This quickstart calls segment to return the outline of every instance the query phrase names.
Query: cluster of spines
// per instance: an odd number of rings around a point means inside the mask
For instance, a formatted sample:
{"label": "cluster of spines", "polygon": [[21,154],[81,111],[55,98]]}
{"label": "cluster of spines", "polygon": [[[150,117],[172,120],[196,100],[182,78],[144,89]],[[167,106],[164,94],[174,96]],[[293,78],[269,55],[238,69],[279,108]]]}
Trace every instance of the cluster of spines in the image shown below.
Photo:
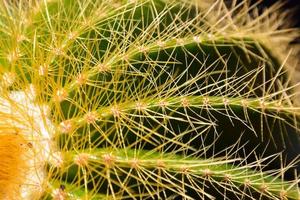
{"label": "cluster of spines", "polygon": [[[183,157],[173,157],[163,153],[153,154],[161,159],[155,158],[149,163],[146,159],[135,156],[123,159],[128,147],[143,147],[143,142],[156,143],[161,147],[168,149],[167,144],[174,144],[176,152],[183,152],[190,148],[196,153],[201,151],[186,146],[181,140],[185,133],[193,131],[203,135],[207,129],[202,127],[217,126],[215,121],[201,117],[189,117],[186,110],[198,109],[219,112],[229,118],[239,118],[232,109],[236,107],[244,112],[246,117],[249,109],[260,114],[257,116],[271,117],[289,125],[290,121],[285,122],[285,118],[292,118],[297,129],[299,112],[299,108],[294,106],[290,100],[293,94],[289,94],[293,87],[282,85],[280,78],[285,72],[282,68],[269,80],[264,80],[257,86],[252,85],[255,80],[248,78],[274,66],[259,53],[252,52],[251,40],[247,41],[246,34],[225,34],[215,33],[212,24],[205,24],[197,19],[207,15],[201,13],[192,19],[180,19],[180,15],[186,15],[190,8],[182,7],[177,14],[171,13],[171,9],[165,8],[156,15],[155,1],[132,2],[117,9],[104,3],[96,9],[90,19],[83,15],[83,22],[65,18],[67,25],[62,20],[56,25],[50,17],[60,19],[62,12],[54,10],[51,15],[51,6],[58,2],[54,1],[49,3],[41,3],[41,12],[37,11],[37,21],[28,26],[41,32],[45,31],[44,35],[35,32],[32,39],[23,39],[27,36],[16,36],[19,42],[24,41],[24,46],[13,49],[5,58],[12,67],[21,63],[28,67],[27,71],[21,71],[22,83],[18,83],[11,74],[20,72],[13,68],[3,75],[2,81],[3,85],[19,89],[24,88],[23,83],[28,81],[32,82],[38,93],[37,101],[47,103],[51,110],[54,121],[58,128],[54,139],[60,140],[61,135],[69,135],[68,140],[76,140],[70,150],[67,144],[60,147],[62,154],[74,154],[72,152],[91,148],[91,152],[76,153],[77,156],[70,155],[71,161],[62,159],[63,162],[75,163],[87,173],[95,169],[89,167],[90,160],[110,168],[118,167],[130,168],[159,168],[171,173],[187,174],[191,176],[208,178],[216,184],[225,180],[224,188],[237,187],[241,184],[249,186],[269,196],[284,199],[288,197],[298,199],[295,183],[289,188],[285,186],[287,182],[265,179],[268,175],[260,170],[254,174],[254,180],[249,179],[240,180],[242,169],[250,170],[251,164],[222,171],[210,166],[215,160],[187,159]],[[197,56],[191,56],[201,67],[195,77],[188,77],[183,85],[176,85],[187,73],[189,67],[178,75],[175,68],[177,63],[175,49],[182,49],[184,53],[189,54],[189,46],[197,46],[201,49],[200,44],[207,45],[217,49],[223,46],[239,46],[248,57],[256,58],[262,63],[262,67],[258,67],[239,78],[230,76],[225,80],[215,80],[209,84],[198,85],[198,81],[215,74],[227,74],[227,60],[221,56],[209,66],[197,60]],[[170,138],[155,130],[151,130],[141,124],[144,117],[156,121],[174,119],[188,122],[191,130],[184,130],[181,135]],[[154,16],[149,26],[140,25],[136,18],[130,19],[130,13],[139,8],[143,10],[143,6],[150,6]],[[91,141],[92,134],[87,131],[78,137],[78,131],[87,130],[80,127],[99,126],[99,130],[106,124],[115,123],[115,127],[111,128],[108,133],[103,132],[99,140]],[[108,43],[106,48],[97,47],[99,39],[90,37],[106,28],[99,25],[107,23],[113,25],[110,36],[104,36]],[[132,144],[127,144],[121,130],[122,126],[132,130],[141,140]],[[178,181],[182,184],[165,187],[179,195],[188,198],[184,191],[189,185],[175,177],[174,182]],[[163,28],[170,29],[154,37],[158,29],[160,20],[170,14],[176,20]],[[165,71],[169,70],[166,83],[157,86],[157,78],[150,74],[158,70]],[[109,150],[104,149],[105,153],[99,156],[94,146],[104,141],[115,149],[110,155]],[[155,55],[171,49],[170,59],[166,61],[155,60]],[[80,13],[66,1],[60,1],[57,5],[70,6],[65,10],[74,12],[75,16]],[[55,188],[54,197],[64,196],[65,186]],[[75,180],[83,190],[83,195],[95,195],[87,193],[87,185],[79,180]],[[63,181],[61,177],[57,177],[55,170],[50,167],[49,178]],[[150,70],[145,72],[135,67],[139,64],[149,64]],[[89,6],[93,5],[92,0],[78,5],[83,6],[81,12],[84,13]],[[66,34],[58,32],[65,26],[71,29],[79,23],[78,27]],[[144,183],[148,194],[154,195],[155,191],[150,184]],[[62,106],[64,102],[71,102],[71,108],[64,113]],[[94,57],[94,49],[106,52],[98,59]],[[223,62],[225,67],[219,71],[213,71],[218,62]],[[124,95],[120,97],[109,97],[109,90]],[[111,98],[102,105],[96,105],[102,101],[101,94]],[[172,185],[173,174],[168,177],[156,177],[156,179],[163,178]],[[123,198],[115,195],[111,186],[108,198]],[[241,122],[251,127],[251,120],[240,119]],[[194,184],[194,189],[205,196],[205,192]],[[256,89],[263,89],[263,96],[256,94]],[[140,84],[136,87],[134,78],[140,78]],[[215,165],[225,167],[228,160]],[[207,167],[196,168],[207,161]],[[135,198],[141,198],[141,194],[131,194]],[[110,138],[114,130],[118,136]],[[163,191],[163,187],[157,187],[158,193]],[[122,75],[129,76],[127,80],[122,80]],[[169,129],[167,121],[162,127]],[[46,54],[45,62],[39,59]],[[102,176],[109,181],[115,181],[106,176]],[[276,92],[273,88],[279,87],[280,91]],[[29,67],[26,59],[34,66]],[[248,92],[241,94],[245,87]],[[138,37],[133,34],[141,31]],[[173,69],[167,68],[174,63]],[[283,119],[277,113],[284,114]],[[26,53],[19,53],[22,48]],[[90,102],[85,98],[93,98]],[[93,181],[85,178],[85,182]],[[161,0],[156,5],[163,4]],[[78,64],[80,69],[74,69]],[[158,72],[158,77],[164,74]],[[170,159],[168,164],[164,159]],[[135,122],[134,117],[140,118]],[[169,130],[173,135],[178,134]],[[178,111],[181,107],[185,111]],[[174,113],[180,115],[172,117]],[[62,171],[66,169],[62,164]],[[144,177],[140,177],[141,184]],[[130,88],[132,82],[134,89]],[[269,88],[265,87],[269,82]],[[258,178],[258,174],[264,177]],[[122,43],[118,46],[121,39]]]}
{"label": "cluster of spines", "polygon": [[[62,173],[70,174],[77,176],[78,172],[73,173],[67,170],[75,170],[71,166],[77,165],[80,170],[90,173],[87,169],[98,168],[99,175],[105,177],[107,172],[120,178],[126,172],[127,179],[119,182],[113,181],[109,184],[110,195],[106,197],[101,197],[104,199],[109,199],[113,196],[117,199],[122,197],[115,196],[113,189],[115,184],[122,188],[121,191],[115,191],[116,194],[124,192],[133,198],[143,197],[140,194],[130,193],[130,188],[135,186],[130,184],[130,179],[136,179],[142,182],[138,186],[148,188],[149,195],[153,197],[158,194],[149,192],[161,188],[166,187],[174,193],[188,199],[191,198],[184,194],[185,188],[193,188],[198,192],[200,197],[212,197],[209,193],[205,193],[205,186],[203,189],[200,183],[205,181],[222,186],[230,191],[229,184],[235,192],[237,196],[246,198],[247,197],[251,198],[250,194],[245,193],[244,190],[250,190],[258,192],[263,196],[276,199],[299,199],[299,194],[297,185],[298,183],[294,181],[282,181],[278,176],[277,172],[271,172],[258,173],[250,169],[250,166],[255,167],[262,167],[255,163],[249,163],[248,166],[235,166],[231,164],[237,160],[233,159],[222,160],[221,158],[211,159],[191,158],[168,154],[138,150],[132,150],[97,149],[92,152],[65,152],[64,155],[60,155],[63,162],[58,166],[56,162],[53,163],[58,171],[63,170]],[[99,183],[95,180],[86,179],[82,173],[82,177],[70,177],[80,179],[87,184],[91,181],[96,181],[95,185],[101,186],[101,180]],[[92,197],[93,195],[89,193],[82,193],[83,197],[85,195]],[[63,195],[72,195],[72,191],[68,194],[67,189]],[[181,175],[181,178],[186,178],[186,182],[176,177]],[[159,179],[163,182],[154,183]],[[287,169],[282,168],[282,173]],[[57,185],[56,180],[52,184]],[[60,184],[64,185],[64,181]],[[57,191],[58,187],[53,191]],[[92,189],[97,191],[97,188]]]}

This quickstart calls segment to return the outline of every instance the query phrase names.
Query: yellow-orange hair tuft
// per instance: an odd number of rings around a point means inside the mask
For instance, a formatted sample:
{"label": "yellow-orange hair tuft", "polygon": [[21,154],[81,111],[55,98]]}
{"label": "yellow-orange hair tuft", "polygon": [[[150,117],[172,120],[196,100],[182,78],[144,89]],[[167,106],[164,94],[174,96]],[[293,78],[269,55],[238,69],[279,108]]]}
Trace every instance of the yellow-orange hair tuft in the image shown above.
{"label": "yellow-orange hair tuft", "polygon": [[22,135],[18,134],[18,132],[12,128],[0,127],[1,131],[0,132],[0,188],[0,199],[7,199],[16,200],[21,198],[21,190],[20,190],[22,183],[24,183],[26,172],[28,170],[27,157],[28,148],[30,148],[28,144]]}

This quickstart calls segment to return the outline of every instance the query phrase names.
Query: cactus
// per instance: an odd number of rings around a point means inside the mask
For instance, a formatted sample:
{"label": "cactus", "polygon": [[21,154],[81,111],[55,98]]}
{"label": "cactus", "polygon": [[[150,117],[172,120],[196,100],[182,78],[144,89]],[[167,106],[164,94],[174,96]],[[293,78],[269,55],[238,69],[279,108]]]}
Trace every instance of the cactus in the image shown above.
{"label": "cactus", "polygon": [[86,199],[274,199],[300,199],[298,183],[300,142],[299,135],[300,109],[298,100],[297,61],[297,45],[291,45],[291,41],[299,35],[299,30],[290,28],[286,19],[289,13],[281,10],[281,2],[263,11],[257,9],[258,3],[250,5],[248,1],[225,3],[225,1],[198,0],[107,0],[38,0],[12,2],[3,0],[0,4],[0,90],[0,195],[1,199]]}

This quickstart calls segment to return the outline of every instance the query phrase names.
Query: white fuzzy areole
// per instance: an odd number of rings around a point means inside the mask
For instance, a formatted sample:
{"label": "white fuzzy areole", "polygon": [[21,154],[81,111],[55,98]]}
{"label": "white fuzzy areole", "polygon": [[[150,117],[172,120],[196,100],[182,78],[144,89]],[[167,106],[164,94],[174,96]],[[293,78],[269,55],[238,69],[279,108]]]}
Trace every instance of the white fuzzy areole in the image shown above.
{"label": "white fuzzy areole", "polygon": [[38,105],[33,102],[34,94],[26,92],[20,91],[9,92],[9,95],[6,97],[0,97],[0,112],[9,116],[13,116],[13,120],[8,118],[7,120],[0,122],[0,124],[9,124],[21,131],[18,133],[21,134],[31,143],[32,150],[28,158],[28,162],[30,169],[26,175],[26,182],[20,186],[21,199],[27,200],[31,200],[35,199],[40,196],[43,191],[43,186],[45,183],[46,176],[45,169],[45,163],[49,160],[51,148],[51,133],[53,133],[54,127],[49,118],[47,112],[47,107]]}

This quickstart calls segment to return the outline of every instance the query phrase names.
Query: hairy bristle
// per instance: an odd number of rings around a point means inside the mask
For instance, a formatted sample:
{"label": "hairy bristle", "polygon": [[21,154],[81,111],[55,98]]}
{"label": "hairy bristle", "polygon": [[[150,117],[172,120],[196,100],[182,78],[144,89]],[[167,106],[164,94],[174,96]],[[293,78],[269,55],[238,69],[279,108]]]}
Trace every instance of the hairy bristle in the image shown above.
{"label": "hairy bristle", "polygon": [[[18,135],[3,131],[0,147],[7,164],[1,168],[11,171],[0,176],[4,196],[12,183],[34,185],[35,189],[30,188],[22,189],[21,199],[211,199],[299,199],[299,175],[300,130],[299,83],[295,77],[299,60],[296,56],[298,45],[291,45],[291,41],[299,36],[299,30],[290,28],[285,20],[288,12],[282,10],[281,1],[264,10],[258,9],[260,2],[213,0],[81,0],[35,0],[10,2],[6,0],[0,2],[0,111],[3,115],[3,124],[13,125],[19,131]],[[32,152],[29,163],[30,181],[25,181],[22,175],[14,177],[12,173],[22,173],[25,150],[17,144],[25,140]],[[8,155],[10,147],[14,152]]]}
{"label": "hairy bristle", "polygon": [[29,169],[27,159],[29,159],[26,153],[30,147],[27,146],[28,142],[20,135],[13,129],[9,130],[9,129],[2,130],[1,126],[0,141],[0,156],[1,160],[0,165],[0,199],[17,199],[21,198],[20,186],[26,182],[25,178],[26,173]]}

